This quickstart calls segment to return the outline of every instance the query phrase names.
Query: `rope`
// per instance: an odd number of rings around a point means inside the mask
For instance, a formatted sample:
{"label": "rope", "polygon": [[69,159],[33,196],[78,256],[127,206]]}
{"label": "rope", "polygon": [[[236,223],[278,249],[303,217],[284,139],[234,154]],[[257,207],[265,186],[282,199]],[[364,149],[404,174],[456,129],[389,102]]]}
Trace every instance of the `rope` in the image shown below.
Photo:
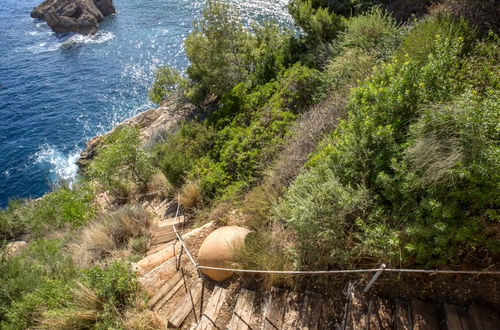
{"label": "rope", "polygon": [[409,269],[401,269],[379,268],[365,269],[343,270],[331,270],[309,271],[287,271],[265,270],[240,269],[219,267],[215,267],[198,265],[197,267],[201,269],[217,270],[250,273],[284,274],[328,274],[351,273],[369,273],[378,271],[391,272],[421,273],[454,274],[470,274],[493,275],[500,275],[500,271],[473,271],[451,270],[431,270]]}
{"label": "rope", "polygon": [[189,250],[186,246],[182,238],[179,234],[177,230],[176,225],[178,215],[180,207],[179,196],[178,197],[177,209],[176,213],[174,223],[172,226],[176,235],[177,239],[179,240],[182,246],[185,250],[192,263],[193,263],[197,270],[199,271],[199,266],[194,259],[191,254]]}
{"label": "rope", "polygon": [[[287,274],[291,275],[298,274],[309,274],[313,275],[324,274],[334,274],[357,273],[369,273],[381,271],[388,272],[411,273],[447,274],[494,275],[500,275],[500,271],[487,271],[465,270],[440,270],[436,269],[432,270],[416,269],[397,269],[385,268],[385,265],[378,268],[345,270],[317,270],[313,271],[289,270],[282,271],[272,270],[241,269],[221,267],[215,267],[199,265],[194,259],[184,242],[181,236],[180,236],[174,223],[173,228],[176,235],[182,246],[186,251],[189,258],[197,270],[203,269],[212,270],[229,271],[243,273],[254,273],[277,274]],[[178,204],[175,219],[177,219],[180,205],[178,195]]]}

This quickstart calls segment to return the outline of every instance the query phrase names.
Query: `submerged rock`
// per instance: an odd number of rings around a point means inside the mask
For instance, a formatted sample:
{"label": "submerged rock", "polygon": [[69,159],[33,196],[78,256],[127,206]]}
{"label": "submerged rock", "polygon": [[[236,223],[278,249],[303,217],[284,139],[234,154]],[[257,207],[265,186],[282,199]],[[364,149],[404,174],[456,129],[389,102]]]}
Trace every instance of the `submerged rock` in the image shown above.
{"label": "submerged rock", "polygon": [[83,34],[93,34],[97,31],[99,24],[104,18],[105,15],[115,13],[115,9],[112,0],[46,0],[31,11],[31,17],[39,19],[45,20],[51,29],[55,32],[61,33],[72,32]]}

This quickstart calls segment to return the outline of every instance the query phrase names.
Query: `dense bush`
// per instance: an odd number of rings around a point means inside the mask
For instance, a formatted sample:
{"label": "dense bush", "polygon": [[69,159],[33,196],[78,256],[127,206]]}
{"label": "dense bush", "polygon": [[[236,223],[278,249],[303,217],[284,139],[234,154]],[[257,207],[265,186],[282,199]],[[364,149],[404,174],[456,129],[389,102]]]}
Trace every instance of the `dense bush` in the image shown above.
{"label": "dense bush", "polygon": [[51,308],[56,308],[69,300],[68,289],[71,285],[71,280],[79,273],[70,256],[66,255],[63,250],[63,241],[51,239],[32,242],[19,256],[11,257],[0,255],[0,280],[2,284],[0,288],[0,327],[8,329],[23,329],[32,327],[38,323],[42,317],[44,312]]}
{"label": "dense bush", "polygon": [[195,122],[191,122],[182,125],[176,132],[170,134],[165,137],[166,143],[160,144],[156,147],[155,152],[157,153],[159,161],[159,166],[169,181],[175,188],[179,188],[184,182],[186,175],[193,167],[198,159],[202,157],[203,153],[209,151],[214,146],[215,132],[208,126]]}
{"label": "dense bush", "polygon": [[[308,170],[299,175],[276,210],[277,217],[288,222],[299,237],[302,265],[348,265],[354,256],[397,262],[415,262],[432,265],[463,262],[469,254],[485,249],[492,253],[498,253],[494,240],[482,232],[498,208],[491,191],[499,160],[498,154],[493,151],[497,133],[491,124],[498,116],[497,95],[477,96],[469,100],[463,80],[465,63],[477,60],[466,57],[471,33],[463,22],[454,23],[444,17],[419,23],[407,37],[400,51],[405,54],[385,65],[359,87],[354,89],[348,106],[349,116],[325,142],[308,164]],[[424,51],[413,44],[413,37],[418,45],[427,40]],[[431,103],[440,104],[444,102],[450,105],[429,107]],[[451,102],[458,96],[462,101]],[[481,55],[485,62],[490,57]]]}
{"label": "dense bush", "polygon": [[72,189],[61,187],[37,200],[17,201],[11,201],[5,210],[0,210],[0,240],[8,240],[17,238],[24,234],[32,234],[39,237],[57,229],[68,228],[77,228],[88,222],[95,215],[95,209],[92,204],[92,200],[94,195],[93,191],[89,185],[84,184]]}
{"label": "dense bush", "polygon": [[124,328],[124,316],[125,310],[131,308],[137,299],[139,286],[135,276],[127,263],[115,262],[105,268],[95,267],[81,270],[76,267],[70,255],[65,252],[63,240],[46,239],[33,242],[25,249],[21,255],[14,257],[8,257],[3,254],[0,258],[0,279],[2,283],[0,290],[0,328],[5,329],[24,329],[31,328],[54,329],[97,329]]}
{"label": "dense bush", "polygon": [[94,180],[104,188],[117,195],[126,195],[132,191],[131,184],[144,187],[155,171],[152,160],[152,155],[141,146],[141,141],[139,138],[139,130],[134,127],[126,126],[117,129],[105,138],[102,145],[85,173],[89,179]]}
{"label": "dense bush", "polygon": [[156,103],[159,103],[175,93],[183,93],[187,87],[187,80],[181,76],[179,72],[175,68],[164,66],[160,66],[155,73],[155,79],[153,83],[148,92],[150,100]]}

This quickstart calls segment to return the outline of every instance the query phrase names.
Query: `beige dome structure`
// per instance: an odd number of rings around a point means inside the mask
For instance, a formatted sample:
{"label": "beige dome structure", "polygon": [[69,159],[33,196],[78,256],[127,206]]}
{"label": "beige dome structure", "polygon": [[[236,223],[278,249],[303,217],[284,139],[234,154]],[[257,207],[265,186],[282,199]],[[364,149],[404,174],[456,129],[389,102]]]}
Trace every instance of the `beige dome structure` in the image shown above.
{"label": "beige dome structure", "polygon": [[[250,231],[246,228],[235,226],[227,226],[218,229],[211,233],[203,242],[198,253],[198,263],[203,266],[220,267],[228,267],[233,256],[232,254],[234,249],[243,245],[246,237]],[[206,269],[200,269],[204,274],[216,281],[223,281],[229,277],[234,273],[230,271],[212,270]]]}

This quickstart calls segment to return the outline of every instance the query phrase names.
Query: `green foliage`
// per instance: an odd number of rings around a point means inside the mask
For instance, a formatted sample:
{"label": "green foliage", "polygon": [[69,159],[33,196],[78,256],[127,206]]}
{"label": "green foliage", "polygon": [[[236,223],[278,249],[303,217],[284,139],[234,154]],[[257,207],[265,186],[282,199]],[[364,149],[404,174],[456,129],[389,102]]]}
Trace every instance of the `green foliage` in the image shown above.
{"label": "green foliage", "polygon": [[11,200],[8,205],[6,209],[0,209],[0,241],[5,240],[11,240],[16,238],[25,233],[27,229],[27,225],[24,219],[27,218],[27,213],[29,212],[29,208],[25,206],[21,200]]}
{"label": "green foliage", "polygon": [[0,288],[0,326],[9,329],[22,329],[32,327],[38,322],[46,310],[59,306],[69,300],[68,293],[68,288],[72,279],[79,273],[70,256],[66,255],[62,248],[64,242],[56,239],[47,239],[33,242],[18,256],[14,257],[0,256],[0,280],[3,284]]}
{"label": "green foliage", "polygon": [[204,152],[208,151],[213,147],[215,134],[210,127],[194,122],[183,124],[176,132],[166,136],[167,143],[162,144],[157,146],[155,150],[158,156],[159,162],[159,166],[169,181],[174,187],[179,188],[184,182],[186,174],[192,169],[198,159],[202,156]]}
{"label": "green foliage", "polygon": [[133,303],[137,296],[139,288],[139,283],[135,275],[127,263],[119,262],[114,262],[106,268],[101,268],[96,266],[85,270],[82,279],[83,284],[94,291],[99,300],[103,302],[104,306],[103,311],[115,309],[122,312],[125,308]]}
{"label": "green foliage", "polygon": [[[296,113],[315,100],[321,85],[319,73],[315,70],[296,64],[285,71],[278,81],[267,84],[246,95],[243,99],[243,109],[248,109],[235,116],[231,123],[219,131],[217,148],[214,157],[220,164],[211,164],[210,169],[217,169],[216,173],[220,173],[221,181],[218,189],[212,186],[210,196],[224,187],[226,182],[231,182],[240,187],[246,182],[253,181],[259,172],[269,165],[275,154],[286,137],[290,126],[296,117]],[[205,180],[200,170],[201,186],[205,186],[204,182],[213,182],[212,179]],[[251,111],[256,108],[261,108],[256,111]]]}
{"label": "green foliage", "polygon": [[343,29],[343,22],[342,17],[324,7],[314,7],[314,1],[310,0],[302,1],[304,0],[292,0],[289,4],[289,13],[293,16],[295,23],[301,27],[306,33],[308,38],[311,43],[328,42],[335,38],[338,32]]}
{"label": "green foliage", "polygon": [[377,8],[368,11],[363,14],[349,19],[346,24],[346,28],[332,44],[333,48],[337,54],[328,61],[323,74],[326,82],[335,90],[349,89],[370,74],[377,63],[384,60],[390,56],[399,43],[401,38],[401,30],[398,26],[393,18],[385,12]]}
{"label": "green foliage", "polygon": [[185,41],[186,52],[190,62],[187,73],[195,89],[218,95],[222,94],[232,86],[241,81],[251,71],[251,62],[249,57],[253,44],[250,32],[240,21],[238,13],[234,8],[223,2],[209,0],[206,7],[203,11],[202,18],[194,22],[194,29]]}
{"label": "green foliage", "polygon": [[84,184],[72,189],[61,187],[54,191],[46,194],[43,198],[33,201],[12,201],[5,210],[0,210],[0,240],[14,239],[22,234],[30,233],[38,237],[43,237],[48,232],[66,227],[74,229],[83,225],[89,221],[95,214],[95,210],[92,204],[94,194],[90,186]]}
{"label": "green foliage", "polygon": [[86,173],[89,178],[96,181],[104,188],[118,195],[131,182],[137,185],[145,185],[148,181],[155,171],[152,160],[152,155],[146,150],[142,148],[138,129],[133,127],[126,126],[117,129],[105,139],[102,146],[91,163]]}
{"label": "green foliage", "polygon": [[458,21],[445,14],[443,15],[431,16],[415,25],[413,29],[408,33],[401,46],[397,56],[402,62],[404,58],[412,57],[411,58],[418,61],[425,61],[428,55],[435,52],[436,44],[435,39],[438,37],[445,39],[452,40],[459,38],[463,39],[465,47],[469,46],[476,35],[471,29],[468,23],[464,20]]}
{"label": "green foliage", "polygon": [[298,113],[305,107],[321,98],[322,81],[319,72],[299,64],[295,64],[278,75],[276,80],[252,88],[243,83],[238,84],[224,94],[221,100],[222,106],[210,115],[208,119],[202,123],[184,123],[177,132],[167,136],[165,143],[156,147],[160,166],[169,180],[174,186],[179,187],[188,179],[200,186],[203,201],[208,202],[216,198],[229,198],[258,178],[262,170],[269,165],[288,133],[288,128],[294,121]]}
{"label": "green foliage", "polygon": [[414,254],[417,262],[425,263],[431,254],[439,262],[451,261],[457,263],[470,251],[487,247],[491,252],[500,253],[500,245],[493,235],[485,234],[484,228],[493,227],[498,215],[498,183],[500,179],[500,153],[498,149],[500,134],[498,127],[498,116],[500,112],[498,90],[483,99],[470,95],[464,96],[446,105],[425,109],[418,121],[411,127],[409,143],[404,152],[406,164],[404,172],[399,174],[403,177],[405,197],[413,201],[420,199],[417,205],[413,206],[416,223],[408,226],[405,231],[409,242],[405,247],[410,253]]}
{"label": "green foliage", "polygon": [[341,184],[333,171],[325,165],[319,165],[299,175],[286,194],[286,199],[276,207],[275,212],[278,219],[285,219],[296,232],[299,240],[299,254],[300,260],[295,261],[303,268],[307,267],[310,262],[314,260],[314,266],[325,266],[333,264],[345,267],[356,251],[350,251],[348,245],[348,228],[353,227],[355,220],[363,215],[372,203],[369,191],[362,186],[353,187]]}
{"label": "green foliage", "polygon": [[351,49],[353,48],[362,50],[366,52],[370,52],[371,56],[380,57],[385,57],[391,54],[394,49],[398,46],[401,38],[401,29],[391,15],[382,9],[375,7],[358,16],[352,17],[347,21],[345,30],[340,33],[339,38],[336,42],[338,48],[343,49]]}
{"label": "green foliage", "polygon": [[155,79],[153,83],[148,92],[149,97],[152,102],[159,103],[167,98],[171,95],[175,93],[182,94],[187,87],[187,79],[183,78],[178,71],[178,70],[172,67],[164,66],[160,66],[155,73]]}
{"label": "green foliage", "polygon": [[[491,253],[498,253],[498,245],[485,228],[491,226],[498,209],[498,201],[494,192],[498,173],[499,155],[494,146],[498,143],[497,121],[499,112],[497,86],[487,86],[477,80],[485,94],[476,93],[471,96],[463,77],[472,74],[470,65],[477,59],[466,57],[471,33],[462,22],[454,23],[449,20],[430,19],[416,26],[403,43],[401,52],[405,54],[384,65],[369,79],[353,90],[348,106],[349,118],[341,123],[308,163],[307,170],[297,178],[275,211],[278,218],[286,221],[296,232],[303,250],[297,261],[304,266],[322,264],[346,265],[354,255],[388,261],[434,265],[462,262],[476,251],[487,249]],[[476,56],[489,65],[479,76],[496,67],[489,53],[495,50],[489,46]],[[421,46],[426,39],[425,51],[412,43],[416,35],[415,43]],[[436,31],[453,31],[447,34],[434,33]],[[437,24],[430,30],[428,23]],[[443,103],[447,106],[428,106]],[[497,81],[492,77],[486,83]]]}

